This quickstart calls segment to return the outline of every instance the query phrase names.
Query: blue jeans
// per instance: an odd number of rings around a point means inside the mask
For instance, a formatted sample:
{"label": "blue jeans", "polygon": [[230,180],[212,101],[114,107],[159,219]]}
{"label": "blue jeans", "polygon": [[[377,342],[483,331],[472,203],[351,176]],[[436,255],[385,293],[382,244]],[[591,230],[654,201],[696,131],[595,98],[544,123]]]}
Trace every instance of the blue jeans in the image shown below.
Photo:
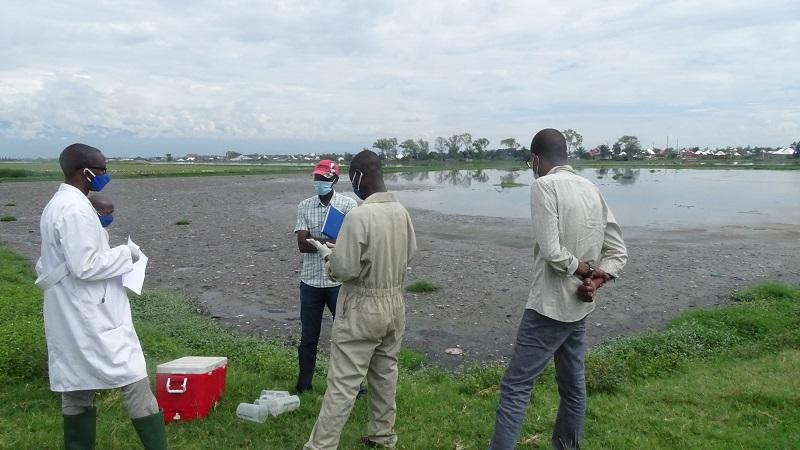
{"label": "blue jeans", "polygon": [[500,402],[496,415],[495,428],[489,450],[515,449],[535,381],[552,357],[554,361],[560,402],[552,437],[552,444],[555,449],[578,449],[583,429],[586,404],[586,393],[584,373],[585,337],[585,318],[575,322],[560,322],[542,315],[533,310],[526,309],[519,327],[514,352],[500,385]]}
{"label": "blue jeans", "polygon": [[299,373],[296,388],[299,391],[311,390],[312,386],[312,381],[316,362],[316,358],[323,313],[326,305],[332,316],[335,316],[337,298],[340,287],[318,288],[300,282],[300,303],[301,339],[298,348]]}

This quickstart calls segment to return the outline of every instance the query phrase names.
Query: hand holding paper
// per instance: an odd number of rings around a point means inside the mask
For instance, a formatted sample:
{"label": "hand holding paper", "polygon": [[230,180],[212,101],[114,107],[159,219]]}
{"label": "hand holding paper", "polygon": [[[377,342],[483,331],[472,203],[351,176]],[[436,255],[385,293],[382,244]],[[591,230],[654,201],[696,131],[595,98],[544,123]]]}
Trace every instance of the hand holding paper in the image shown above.
{"label": "hand holding paper", "polygon": [[136,263],[139,259],[141,255],[141,251],[140,247],[131,240],[130,236],[129,236],[127,244],[128,248],[130,249],[133,262]]}
{"label": "hand holding paper", "polygon": [[148,258],[141,250],[139,246],[134,243],[129,236],[128,243],[133,257],[134,249],[137,256],[134,260],[133,270],[122,275],[122,282],[124,287],[126,287],[138,295],[140,295],[142,290]]}

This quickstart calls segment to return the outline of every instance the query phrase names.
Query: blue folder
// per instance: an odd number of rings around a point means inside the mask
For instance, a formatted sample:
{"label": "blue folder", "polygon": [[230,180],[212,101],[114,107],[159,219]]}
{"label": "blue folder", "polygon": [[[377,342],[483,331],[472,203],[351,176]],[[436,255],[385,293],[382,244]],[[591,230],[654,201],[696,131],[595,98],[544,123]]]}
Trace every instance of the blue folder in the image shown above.
{"label": "blue folder", "polygon": [[329,206],[329,207],[323,223],[321,232],[330,239],[336,239],[344,219],[345,215],[344,213],[332,205]]}

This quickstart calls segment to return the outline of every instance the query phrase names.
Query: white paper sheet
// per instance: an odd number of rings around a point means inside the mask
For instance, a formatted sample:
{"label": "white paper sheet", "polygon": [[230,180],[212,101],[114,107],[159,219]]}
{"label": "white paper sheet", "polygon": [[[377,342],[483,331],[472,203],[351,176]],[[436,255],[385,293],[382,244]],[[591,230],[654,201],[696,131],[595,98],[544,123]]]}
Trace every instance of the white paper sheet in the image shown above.
{"label": "white paper sheet", "polygon": [[122,275],[122,282],[124,287],[126,287],[138,295],[141,295],[141,293],[145,277],[145,272],[148,260],[147,256],[140,249],[129,237],[128,244],[136,247],[140,253],[140,257],[138,261],[133,264],[133,270]]}

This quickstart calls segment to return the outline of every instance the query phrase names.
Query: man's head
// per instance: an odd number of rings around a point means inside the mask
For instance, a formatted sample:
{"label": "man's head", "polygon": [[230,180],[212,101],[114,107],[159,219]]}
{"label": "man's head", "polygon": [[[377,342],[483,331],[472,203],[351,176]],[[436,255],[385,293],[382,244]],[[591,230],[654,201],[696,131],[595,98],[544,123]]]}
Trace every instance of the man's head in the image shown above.
{"label": "man's head", "polygon": [[322,160],[316,164],[313,171],[314,189],[319,196],[325,196],[330,194],[335,183],[338,182],[339,176],[339,167],[336,162],[329,160]]}
{"label": "man's head", "polygon": [[99,191],[107,184],[110,179],[107,173],[105,157],[100,150],[84,144],[76,143],[65,148],[61,153],[59,157],[59,163],[64,175],[65,183],[72,185],[86,193],[90,190]]}
{"label": "man's head", "polygon": [[352,159],[349,169],[349,177],[355,194],[363,200],[376,192],[385,192],[386,190],[384,182],[381,161],[377,154],[369,150],[363,150]]}
{"label": "man's head", "polygon": [[98,194],[89,196],[89,200],[99,216],[99,219],[103,227],[109,226],[113,222],[114,205],[108,197]]}
{"label": "man's head", "polygon": [[566,141],[562,133],[555,129],[543,129],[533,137],[530,148],[531,154],[531,161],[534,171],[537,176],[541,176],[545,175],[556,166],[564,165],[568,162]]}

